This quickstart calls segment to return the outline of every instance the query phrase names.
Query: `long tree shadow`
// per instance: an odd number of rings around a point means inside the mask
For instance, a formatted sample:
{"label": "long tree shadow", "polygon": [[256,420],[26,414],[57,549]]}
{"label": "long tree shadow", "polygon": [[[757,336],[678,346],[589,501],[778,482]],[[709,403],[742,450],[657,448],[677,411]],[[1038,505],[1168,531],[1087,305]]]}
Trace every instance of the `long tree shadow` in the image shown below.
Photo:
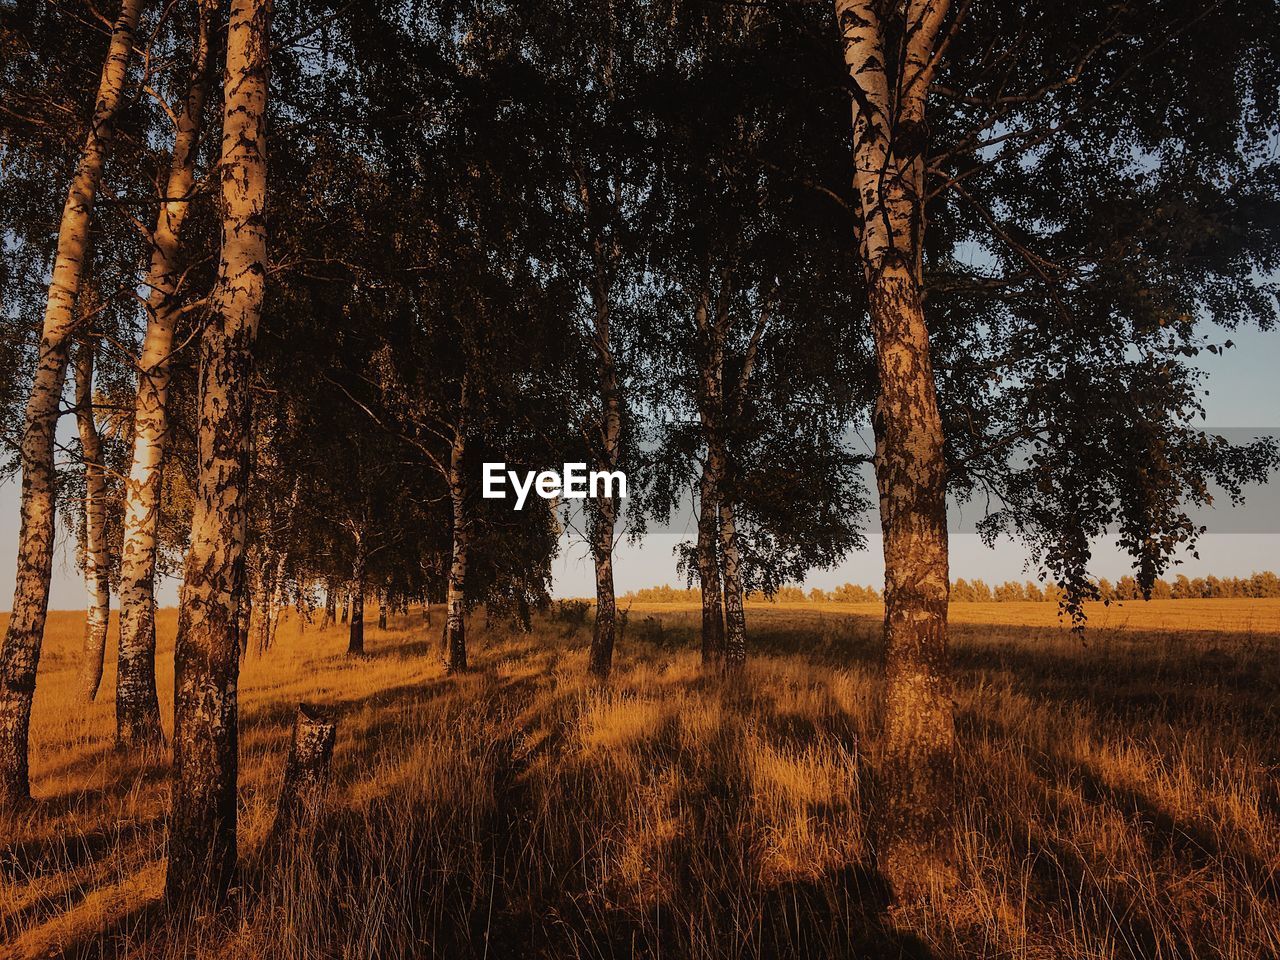
{"label": "long tree shadow", "polygon": [[837,956],[891,960],[937,960],[937,952],[920,937],[895,925],[890,918],[891,899],[887,883],[875,867],[858,863],[827,874],[818,880],[788,881],[770,890],[765,900],[760,933],[762,956],[826,957]]}
{"label": "long tree shadow", "polygon": [[[1033,751],[1029,768],[1031,780],[1020,785],[1029,799],[1012,809],[1005,797],[999,814],[1011,818],[1003,834],[1010,863],[1032,863],[1037,896],[1045,906],[1067,917],[1088,916],[1090,903],[1096,923],[1109,917],[1114,928],[1092,934],[1117,939],[1136,957],[1217,955],[1221,930],[1201,914],[1205,907],[1199,900],[1194,911],[1181,910],[1164,892],[1143,895],[1126,882],[1132,868],[1110,861],[1106,843],[1096,852],[1088,842],[1071,842],[1065,835],[1053,836],[1046,825],[1079,823],[1080,804],[1112,811],[1125,820],[1157,871],[1163,861],[1176,877],[1216,877],[1229,882],[1226,890],[1216,889],[1212,898],[1231,922],[1236,922],[1238,903],[1261,896],[1277,900],[1277,867],[1225,840],[1210,829],[1165,807],[1139,786],[1118,784],[1099,768],[1062,750]],[[989,738],[1017,740],[1018,732],[994,716],[967,715],[962,726],[969,736],[978,732]],[[997,796],[983,798],[995,804]]]}
{"label": "long tree shadow", "polygon": [[[70,761],[41,769],[33,776],[34,802],[29,811],[48,816],[87,812],[85,804],[107,804],[166,775],[169,769],[170,754],[167,746],[140,749],[122,748],[113,743],[108,743]],[[110,766],[110,780],[99,787],[78,787],[73,784],[88,778],[88,774],[105,766]],[[49,793],[43,792],[49,782],[67,785],[65,789]]]}
{"label": "long tree shadow", "polygon": [[[1136,784],[1122,784],[1106,776],[1099,767],[1059,750],[1035,751],[1032,758],[1034,771],[1046,782],[1074,787],[1086,803],[1110,807],[1124,815],[1136,826],[1149,853],[1156,858],[1169,854],[1195,871],[1216,868],[1234,869],[1253,891],[1275,900],[1280,898],[1280,870],[1252,852],[1232,843],[1202,821],[1198,822],[1169,809]],[[969,714],[963,717],[963,728],[993,738],[1016,739],[1016,731],[998,719],[987,715]]]}
{"label": "long tree shadow", "polygon": [[[728,766],[687,775],[673,806],[689,816],[692,847],[732,859],[732,877],[703,875],[685,859],[675,878],[679,891],[674,903],[656,899],[641,912],[603,900],[583,866],[598,859],[598,842],[615,828],[608,823],[584,820],[572,849],[559,859],[575,866],[564,873],[548,872],[532,861],[543,847],[530,811],[548,798],[539,796],[526,780],[535,763],[564,761],[564,751],[575,749],[557,703],[542,703],[507,740],[495,773],[496,817],[491,837],[496,876],[504,878],[496,893],[490,892],[481,941],[477,915],[472,915],[472,943],[498,947],[500,955],[551,957],[583,954],[602,957],[687,956],[696,944],[721,943],[725,957],[849,957],[934,959],[935,953],[924,940],[899,928],[891,919],[889,888],[874,866],[850,865],[815,878],[760,886],[753,850],[737,833],[752,793],[737,741],[744,731],[720,727],[706,753]],[[667,723],[646,730],[643,752],[646,767],[673,768],[683,760],[677,726]],[[678,679],[672,686],[686,693],[722,690],[731,703],[743,695],[711,673]],[[704,904],[696,922],[673,904]],[[709,905],[708,898],[727,894],[739,902]],[[738,704],[754,716],[759,705],[753,702]],[[817,806],[810,814],[821,817],[826,813]]]}
{"label": "long tree shadow", "polygon": [[[0,846],[0,883],[25,884],[59,873],[78,870],[109,857],[131,845],[144,845],[156,850],[162,846],[165,816],[161,813],[143,820],[117,822],[112,825]],[[107,809],[143,784],[154,784],[169,775],[168,764],[154,764],[128,775],[126,769],[101,788],[71,791],[38,801],[35,809],[42,815],[84,814],[87,809]],[[67,950],[64,955],[80,957],[114,956],[117,948],[129,953],[138,935],[149,935],[156,923],[166,919],[161,905],[153,904],[113,920],[104,931]],[[425,703],[449,689],[452,683],[445,679],[426,684],[412,683],[376,691],[366,696],[343,698],[336,703],[339,713],[346,716],[368,706],[387,708],[404,704]],[[64,912],[92,897],[100,885],[92,881],[86,886],[77,885],[73,894],[65,890],[55,898],[38,898],[24,908],[20,917],[8,916],[4,921],[12,928],[19,919],[24,929],[56,912]],[[257,703],[242,713],[245,730],[277,730],[283,742],[297,710],[295,702]],[[374,737],[396,726],[394,717],[370,732]],[[352,774],[360,765],[359,757],[353,757],[342,774]]]}
{"label": "long tree shadow", "polygon": [[15,843],[0,849],[0,878],[9,883],[28,883],[54,873],[76,869],[88,863],[99,860],[121,845],[131,843],[146,835],[159,833],[164,818],[158,816],[139,821],[118,822],[112,826],[52,838]]}
{"label": "long tree shadow", "polygon": [[[443,727],[459,720],[455,705],[441,708],[441,698],[464,691],[475,715],[487,718],[475,732],[468,767],[491,779],[483,811],[456,813],[412,799],[398,808],[405,820],[367,823],[357,811],[338,810],[318,831],[314,847],[325,868],[356,883],[371,848],[394,839],[421,854],[393,878],[405,930],[444,956],[558,956],[585,951],[597,956],[676,955],[689,948],[690,927],[660,903],[645,918],[601,901],[586,872],[607,824],[584,826],[567,869],[548,867],[539,818],[546,803],[572,805],[581,798],[541,794],[529,781],[536,765],[557,764],[576,746],[565,718],[580,714],[582,690],[569,686],[561,694],[541,669],[510,677],[499,674],[499,663],[547,652],[532,642],[477,657],[476,673],[461,678],[437,677],[334,700],[340,723],[362,717],[336,760],[335,780],[346,785],[370,769],[379,750],[403,750],[405,711],[420,712]],[[739,864],[748,898],[702,920],[698,934],[732,941],[749,922],[753,956],[931,958],[930,945],[894,925],[885,882],[870,865],[849,865],[809,879],[751,888],[752,864]],[[1169,666],[1157,679],[1143,675],[1137,658],[1095,658],[1103,672],[1081,685],[1082,666],[1067,651],[1034,647],[1031,627],[1022,636],[1001,628],[1011,639],[997,644],[957,644],[956,665],[961,685],[973,678],[1006,673],[1017,689],[1051,703],[1088,705],[1153,722],[1171,721],[1197,695],[1192,682],[1208,675],[1224,688],[1246,692],[1246,703],[1222,708],[1245,715],[1274,682],[1272,672],[1253,669],[1251,657]],[[1010,857],[1036,863],[1038,889],[1050,907],[1069,915],[1082,897],[1112,897],[1106,906],[1125,918],[1124,941],[1136,957],[1170,946],[1136,899],[1098,886],[1095,874],[1106,865],[1091,862],[1088,854],[1039,828],[1033,816],[1011,812]],[[1149,826],[1148,841],[1165,838],[1192,864],[1238,854],[1197,824],[1183,822],[1137,788],[1118,787],[1067,755],[1049,753],[1043,757],[1037,802],[1063,823],[1070,819],[1053,784],[1070,781],[1090,801],[1137,813]],[[753,649],[828,664],[879,664],[879,621],[854,618],[816,637],[812,628],[762,625],[753,634]],[[704,849],[724,851],[742,843],[734,832],[747,793],[730,769],[719,778],[690,779],[680,809],[695,811],[694,831]],[[63,954],[80,958],[136,955],[139,939],[183,937],[156,903],[132,910]],[[778,715],[766,690],[739,707],[765,718],[759,730],[784,742],[807,743],[822,733],[853,745],[865,731],[837,711],[817,719]],[[13,863],[51,871],[93,859],[113,846],[109,830],[72,841],[76,854],[61,861],[37,845],[15,851]],[[297,706],[291,702],[259,702],[244,713],[245,729],[287,732]],[[253,911],[277,876],[250,851],[240,910]],[[653,642],[631,639],[627,644],[652,660],[695,643],[692,620]],[[962,718],[962,733],[1016,740],[1017,731],[995,718],[970,713]],[[681,754],[675,737],[650,730],[645,762],[675,766]],[[439,646],[431,639],[388,645],[370,658],[410,658],[434,654]],[[671,690],[705,695],[724,685],[715,676],[699,674],[672,681]],[[442,843],[472,844],[480,867],[438,866],[449,854]],[[362,918],[338,913],[332,934]],[[1245,858],[1245,870],[1256,879],[1266,865]],[[684,888],[692,892],[707,879],[689,875]],[[148,826],[137,825],[128,841],[143,840]],[[553,696],[534,701],[540,688]]]}
{"label": "long tree shadow", "polygon": [[[1163,630],[1098,630],[1079,639],[1041,626],[952,624],[952,667],[959,684],[1004,675],[1019,692],[1049,703],[1076,704],[1084,701],[1097,710],[1126,719],[1176,725],[1190,717],[1211,715],[1216,723],[1228,723],[1245,736],[1275,737],[1271,707],[1280,697],[1280,637],[1249,636],[1246,644],[1230,633],[1203,637],[1194,633]],[[861,614],[830,614],[814,611],[797,623],[762,617],[752,625],[749,640],[751,652],[782,657],[799,657],[815,665],[843,668],[857,666],[879,671],[883,656],[880,619]],[[676,621],[654,645],[663,650],[691,650],[698,646],[697,626]]]}
{"label": "long tree shadow", "polygon": [[45,955],[66,960],[122,960],[146,955],[148,942],[158,931],[165,930],[171,922],[164,900],[159,897],[134,906],[69,944],[63,945],[59,951]]}

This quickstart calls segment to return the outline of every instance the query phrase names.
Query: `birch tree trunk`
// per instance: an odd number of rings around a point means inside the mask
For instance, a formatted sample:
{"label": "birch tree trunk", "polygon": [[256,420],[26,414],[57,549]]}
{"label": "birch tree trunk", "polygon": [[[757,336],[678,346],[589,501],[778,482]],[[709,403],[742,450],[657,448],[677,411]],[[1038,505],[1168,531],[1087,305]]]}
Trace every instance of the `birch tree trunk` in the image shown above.
{"label": "birch tree trunk", "polygon": [[63,208],[31,392],[26,406],[20,448],[22,483],[14,600],[0,655],[0,806],[9,806],[29,799],[28,738],[30,714],[48,604],[55,529],[54,439],[70,344],[76,323],[75,307],[87,256],[92,209],[114,132],[113,123],[120,102],[143,0],[123,0],[113,29],[97,92],[90,129]]}
{"label": "birch tree trunk", "polygon": [[[924,208],[925,99],[942,50],[935,46],[948,8],[947,0],[908,0],[902,36],[896,36],[873,0],[836,0],[835,6],[853,98],[854,183],[862,213],[860,251],[867,283],[879,383],[873,422],[876,438],[875,462],[885,556],[885,793],[882,809],[881,869],[898,896],[913,898],[939,886],[950,886],[956,855],[949,825],[955,735],[951,696],[947,627],[949,585],[944,442],[921,290]],[[886,53],[901,48],[898,76],[888,75]]]}
{"label": "birch tree trunk", "polygon": [[110,611],[110,587],[106,529],[107,489],[102,456],[102,445],[93,409],[94,344],[87,338],[78,348],[76,360],[76,417],[82,452],[85,486],[84,510],[85,514],[84,572],[87,597],[86,619],[80,679],[81,701],[88,703],[95,699],[101,682]]}
{"label": "birch tree trunk", "polygon": [[451,451],[448,481],[452,508],[452,557],[447,590],[447,606],[444,639],[446,673],[453,673],[466,670],[468,665],[465,632],[465,594],[470,535],[465,499],[466,494],[464,468],[465,438],[461,428],[455,430]]}
{"label": "birch tree trunk", "polygon": [[379,594],[378,625],[379,630],[386,631],[387,627],[387,596],[385,590]]}
{"label": "birch tree trunk", "polygon": [[721,271],[720,288],[712,317],[710,289],[704,288],[699,295],[695,315],[701,341],[698,404],[706,453],[701,482],[698,553],[703,595],[703,663],[720,662],[726,673],[740,673],[746,661],[746,629],[740,552],[729,472],[730,462],[725,438],[731,416],[741,416],[741,407],[764,322],[764,312],[752,336],[736,393],[727,398],[724,380],[725,353],[729,335],[732,270]]}
{"label": "birch tree trunk", "polygon": [[[591,296],[595,306],[594,327],[591,333],[600,387],[599,451],[602,470],[612,472],[617,469],[622,440],[622,391],[609,330],[613,318],[610,294],[613,285],[611,275],[617,251],[607,251],[604,240],[597,232],[590,246],[595,275]],[[618,504],[613,497],[595,497],[590,533],[591,553],[595,568],[595,621],[591,635],[590,672],[602,681],[613,668],[613,645],[617,635],[617,597],[613,589],[613,538],[618,518]],[[582,206],[591,214],[593,198],[584,178],[581,184]]]}
{"label": "birch tree trunk", "polygon": [[236,863],[238,608],[244,585],[247,489],[247,460],[253,351],[265,288],[267,249],[265,226],[266,174],[266,112],[270,0],[232,0],[227,40],[221,171],[222,220],[221,257],[211,302],[212,312],[201,342],[198,451],[199,472],[175,652],[175,731],[167,890],[169,901],[205,905],[219,901],[230,887]]}
{"label": "birch tree trunk", "polygon": [[724,656],[725,630],[718,550],[719,499],[714,468],[709,455],[703,465],[700,486],[697,552],[702,608],[702,663],[706,666],[721,664]]}
{"label": "birch tree trunk", "polygon": [[947,849],[955,739],[947,630],[949,584],[943,441],[928,351],[928,342],[917,286],[904,269],[885,269],[871,289],[872,323],[877,332],[877,358],[881,384],[875,415],[876,465],[885,558],[885,776],[888,786],[883,809],[882,871],[900,896],[916,899],[934,885],[949,886],[955,851]]}
{"label": "birch tree trunk", "polygon": [[236,614],[237,642],[239,653],[242,658],[247,654],[250,644],[250,639],[253,616],[253,592],[248,587],[247,578],[245,588],[240,591]]}
{"label": "birch tree trunk", "polygon": [[335,588],[331,578],[326,584],[324,612],[321,625],[322,630],[326,629],[333,625],[336,619],[336,607]]}
{"label": "birch tree trunk", "polygon": [[178,311],[176,295],[182,269],[181,234],[195,180],[195,161],[208,80],[210,20],[214,3],[200,2],[188,93],[176,123],[165,192],[153,233],[154,242],[146,283],[149,290],[146,306],[147,323],[141,352],[134,415],[134,435],[131,465],[125,486],[120,578],[120,619],[116,699],[117,743],[126,747],[157,745],[163,742],[155,673],[154,584],[163,464],[168,427],[167,406],[171,356]]}
{"label": "birch tree trunk", "polygon": [[611,671],[616,632],[616,602],[613,572],[613,548],[616,520],[616,506],[612,497],[598,497],[595,506],[595,514],[591,521],[591,540],[596,582],[596,607],[589,665],[590,673],[601,679],[606,679]]}
{"label": "birch tree trunk", "polygon": [[365,563],[363,540],[357,538],[356,553],[353,567],[350,606],[348,656],[361,656],[365,653],[364,640],[364,615]]}
{"label": "birch tree trunk", "polygon": [[725,628],[724,670],[728,674],[739,673],[746,663],[746,629],[740,553],[733,506],[730,498],[724,496],[719,503],[719,519],[720,551],[723,560]]}
{"label": "birch tree trunk", "polygon": [[267,624],[266,643],[268,649],[274,644],[281,616],[287,602],[287,554],[283,549],[274,554],[274,562],[272,566],[268,607],[266,612]]}
{"label": "birch tree trunk", "polygon": [[252,552],[256,555],[256,562],[252,559],[246,559],[246,584],[256,618],[251,618],[251,629],[254,651],[261,656],[270,647],[270,598],[271,592],[270,573],[271,565],[265,551],[261,548]]}
{"label": "birch tree trunk", "polygon": [[[715,453],[712,459],[719,487],[719,523],[720,547],[724,576],[725,640],[724,669],[727,674],[740,673],[745,666],[747,653],[744,590],[741,569],[741,557],[735,513],[736,486],[731,472],[732,464],[726,445],[726,433],[730,423],[736,424],[741,421],[747,392],[756,361],[760,341],[767,323],[769,310],[767,301],[762,307],[745,351],[739,378],[731,394],[726,396],[722,368],[717,378],[722,427],[713,437]],[[718,312],[717,322],[719,350],[721,358],[728,340],[730,317],[726,304]]]}
{"label": "birch tree trunk", "polygon": [[[597,598],[589,666],[591,673],[602,679],[607,678],[611,670],[616,633],[616,601],[613,571],[613,553],[618,504],[612,496],[596,497],[591,536]],[[601,254],[596,250],[597,280],[595,288],[595,325],[593,343],[597,357],[601,402],[601,416],[599,428],[602,457],[601,470],[612,472],[618,469],[622,427],[622,394],[620,381],[610,342],[610,307]]]}
{"label": "birch tree trunk", "polygon": [[294,724],[276,816],[263,848],[271,858],[295,845],[300,838],[314,826],[328,787],[332,756],[336,738],[336,724],[330,714],[300,702]]}

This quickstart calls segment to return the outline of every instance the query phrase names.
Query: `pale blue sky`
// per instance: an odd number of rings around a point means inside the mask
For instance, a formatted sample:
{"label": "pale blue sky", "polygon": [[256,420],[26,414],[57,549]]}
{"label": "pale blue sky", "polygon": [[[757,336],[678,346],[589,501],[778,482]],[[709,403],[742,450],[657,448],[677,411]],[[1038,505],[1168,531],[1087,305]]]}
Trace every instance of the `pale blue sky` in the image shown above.
{"label": "pale blue sky", "polygon": [[[1206,355],[1203,364],[1208,373],[1207,423],[1215,427],[1280,428],[1280,392],[1276,371],[1280,371],[1280,332],[1241,331],[1230,334],[1237,346],[1220,357]],[[1280,568],[1280,533],[1231,534],[1210,532],[1202,541],[1199,560],[1188,557],[1180,569],[1190,575],[1242,576],[1257,570]],[[682,539],[676,534],[651,534],[642,544],[620,543],[615,565],[618,592],[666,583],[678,584],[673,548]],[[1021,546],[1008,542],[988,550],[974,534],[959,533],[951,535],[952,577],[981,578],[989,582],[1027,578],[1026,555]],[[17,481],[15,477],[0,485],[0,610],[9,608],[13,590],[17,527]],[[867,550],[854,554],[834,570],[813,573],[805,585],[827,589],[846,582],[881,585],[882,575],[879,537],[869,536]],[[555,591],[558,596],[593,596],[594,581],[588,552],[580,541],[566,541],[555,565]],[[55,609],[80,608],[85,597],[68,535],[60,521],[51,605]],[[1113,579],[1129,571],[1128,563],[1111,544],[1099,544],[1094,572]],[[161,603],[176,603],[177,583],[169,580],[160,589]]]}
{"label": "pale blue sky", "polygon": [[[1202,365],[1207,372],[1206,423],[1216,428],[1280,428],[1280,332],[1241,331],[1229,334],[1236,347],[1219,356],[1204,353]],[[1243,576],[1259,570],[1280,568],[1280,533],[1213,533],[1212,517],[1206,521],[1210,531],[1200,542],[1199,558],[1184,557],[1178,572],[1196,575]],[[1026,570],[1028,555],[1020,545],[1008,540],[988,549],[974,533],[951,533],[951,577],[980,578],[990,582],[1031,578],[1035,572]],[[640,544],[621,543],[615,561],[615,582],[618,593],[664,583],[683,586],[676,575],[674,549],[682,538],[673,534],[653,534]],[[852,555],[833,570],[813,572],[804,585],[829,589],[847,582],[878,586],[884,582],[880,536],[869,534],[867,549]],[[556,591],[563,596],[594,596],[594,578],[589,552],[581,541],[566,544],[555,566]],[[1131,572],[1129,562],[1113,544],[1098,544],[1093,572],[1112,579]],[[1280,529],[1280,517],[1276,517],[1267,529]]]}

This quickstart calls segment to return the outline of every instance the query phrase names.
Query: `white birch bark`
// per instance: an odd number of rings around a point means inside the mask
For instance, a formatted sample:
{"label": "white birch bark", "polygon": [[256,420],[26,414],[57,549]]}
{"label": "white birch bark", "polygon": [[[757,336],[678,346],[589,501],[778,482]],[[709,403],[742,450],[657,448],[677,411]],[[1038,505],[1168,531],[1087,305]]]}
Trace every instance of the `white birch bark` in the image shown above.
{"label": "white birch bark", "polygon": [[465,631],[465,602],[466,578],[470,544],[470,526],[465,503],[466,492],[464,471],[465,439],[463,429],[460,425],[455,431],[451,451],[448,480],[453,514],[452,556],[447,588],[444,642],[445,650],[444,662],[447,673],[463,671],[468,667]]}
{"label": "white birch bark", "polygon": [[83,571],[87,596],[86,619],[80,677],[80,695],[84,702],[92,702],[96,698],[101,682],[110,611],[110,589],[106,526],[107,514],[107,486],[103,463],[102,444],[94,412],[93,389],[95,344],[87,339],[78,346],[75,367],[76,417],[81,446],[85,486],[84,508],[85,524]]}
{"label": "white birch bark", "polygon": [[267,270],[266,201],[266,124],[269,0],[232,0],[227,40],[221,161],[220,165],[222,212],[221,255],[209,319],[201,344],[198,450],[199,471],[175,652],[175,731],[167,890],[170,901],[208,904],[220,900],[229,888],[236,864],[239,611],[244,588],[250,393],[254,344],[260,319]]}
{"label": "white birch bark", "polygon": [[746,632],[743,585],[741,571],[741,558],[733,504],[730,498],[722,497],[719,506],[719,523],[720,549],[723,566],[725,623],[724,669],[727,674],[741,671],[746,661]]}
{"label": "white birch bark", "polygon": [[[897,895],[914,898],[925,885],[953,874],[954,853],[949,840],[950,791],[955,740],[947,630],[949,585],[944,442],[922,294],[926,127],[925,104],[929,84],[941,53],[937,39],[948,9],[947,0],[908,0],[901,38],[881,15],[882,5],[871,0],[835,0],[853,102],[854,182],[861,208],[860,252],[867,284],[878,375],[878,393],[873,419],[876,441],[875,462],[885,556],[885,790],[880,803],[880,867]],[[901,50],[899,75],[889,76],[887,51]]]}
{"label": "white birch bark", "polygon": [[131,465],[125,485],[120,581],[120,637],[117,662],[117,742],[124,746],[148,746],[163,742],[155,675],[154,581],[157,555],[157,532],[168,421],[167,406],[171,356],[178,313],[176,295],[182,271],[181,236],[195,182],[195,160],[208,81],[209,30],[216,3],[200,2],[188,92],[176,122],[166,186],[153,233],[154,242],[146,283],[149,290],[146,306],[147,322],[140,360],[134,416],[134,437]]}
{"label": "white birch bark", "polygon": [[[594,514],[591,520],[591,537],[597,596],[589,669],[598,677],[605,678],[611,671],[616,634],[616,600],[613,569],[613,555],[618,509],[615,498],[603,495],[596,498]],[[596,343],[599,360],[602,415],[600,424],[601,470],[611,472],[618,468],[622,426],[622,395],[617,371],[609,344],[607,316],[597,321]]]}
{"label": "white birch bark", "polygon": [[719,550],[720,506],[720,483],[723,467],[718,457],[717,426],[723,364],[722,348],[710,321],[710,292],[704,287],[699,294],[695,310],[695,319],[701,342],[698,400],[699,415],[706,451],[700,481],[697,549],[702,610],[702,661],[704,665],[723,666],[725,649],[725,621]]}

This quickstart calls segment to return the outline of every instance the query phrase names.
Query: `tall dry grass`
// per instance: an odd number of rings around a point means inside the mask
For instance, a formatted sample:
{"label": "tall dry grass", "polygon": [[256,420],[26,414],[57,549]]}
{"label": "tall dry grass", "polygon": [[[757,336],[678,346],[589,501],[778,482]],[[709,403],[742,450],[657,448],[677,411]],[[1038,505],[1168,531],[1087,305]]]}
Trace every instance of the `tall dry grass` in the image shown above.
{"label": "tall dry grass", "polygon": [[[268,656],[247,658],[242,675],[241,847],[245,870],[229,911],[218,918],[166,918],[155,901],[162,883],[168,759],[114,753],[110,668],[99,704],[75,703],[80,616],[54,615],[41,668],[32,735],[34,810],[0,816],[0,942],[5,956],[252,957],[786,957],[1271,958],[1280,956],[1280,740],[1275,717],[1280,674],[1280,601],[1180,601],[1164,606],[1100,610],[1084,644],[1059,628],[1045,604],[958,605],[954,610],[960,752],[958,783],[962,886],[949,901],[909,908],[890,906],[874,873],[865,824],[877,760],[878,608],[752,606],[754,656],[744,683],[728,686],[698,668],[695,609],[633,606],[613,681],[602,687],[586,679],[587,626],[543,616],[532,633],[474,619],[474,672],[446,678],[437,663],[435,633],[414,614],[369,631],[367,659],[348,660],[342,630],[301,629],[295,617]],[[296,701],[331,703],[340,715],[334,786],[315,837],[268,864],[259,853],[272,817]],[[173,614],[160,617],[162,706],[168,713]]]}

